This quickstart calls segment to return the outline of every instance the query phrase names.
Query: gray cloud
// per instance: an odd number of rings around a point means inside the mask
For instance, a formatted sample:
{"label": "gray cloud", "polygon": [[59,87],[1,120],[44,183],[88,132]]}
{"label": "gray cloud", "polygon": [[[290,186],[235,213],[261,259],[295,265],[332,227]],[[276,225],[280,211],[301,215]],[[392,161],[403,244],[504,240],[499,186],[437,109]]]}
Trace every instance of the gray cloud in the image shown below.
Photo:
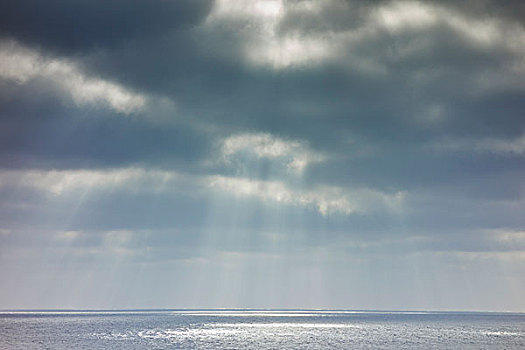
{"label": "gray cloud", "polygon": [[[27,266],[58,260],[78,264],[79,269],[125,261],[123,269],[171,265],[190,284],[196,266],[239,272],[257,290],[257,283],[235,269],[245,263],[254,272],[260,264],[280,261],[293,272],[299,286],[306,282],[298,278],[316,264],[334,289],[349,290],[331,271],[353,271],[353,282],[366,286],[354,295],[364,298],[380,281],[362,282],[383,268],[412,286],[417,278],[406,272],[414,258],[428,273],[434,269],[443,274],[461,266],[480,277],[494,272],[488,261],[497,261],[511,273],[523,258],[524,161],[525,109],[525,29],[521,2],[377,1],[136,1],[8,1],[0,6],[0,255],[6,262],[0,276],[12,276],[20,256],[27,258]],[[432,303],[433,280],[419,276],[428,299],[425,307],[446,307],[447,303]],[[455,272],[449,287],[459,293],[461,276]],[[34,277],[16,279],[19,286],[40,282]],[[514,309],[523,309],[523,302],[511,297]],[[402,284],[393,283],[392,291],[401,295]],[[1,307],[16,299],[11,291]],[[343,307],[343,292],[333,303]],[[282,275],[273,282],[280,283],[291,276]],[[495,289],[489,289],[481,300],[487,300]],[[482,302],[465,308],[485,308]],[[243,295],[246,306],[255,300]],[[480,260],[487,271],[475,267]],[[523,279],[513,275],[522,287]]]}
{"label": "gray cloud", "polygon": [[66,53],[71,53],[76,51],[85,52],[95,49],[124,45],[126,41],[139,37],[148,37],[162,35],[167,31],[185,29],[197,23],[206,15],[210,8],[211,1],[147,1],[143,0],[125,1],[74,1],[54,0],[46,3],[30,0],[22,1],[7,1],[0,6],[1,19],[0,33],[7,36],[35,45],[41,46]]}

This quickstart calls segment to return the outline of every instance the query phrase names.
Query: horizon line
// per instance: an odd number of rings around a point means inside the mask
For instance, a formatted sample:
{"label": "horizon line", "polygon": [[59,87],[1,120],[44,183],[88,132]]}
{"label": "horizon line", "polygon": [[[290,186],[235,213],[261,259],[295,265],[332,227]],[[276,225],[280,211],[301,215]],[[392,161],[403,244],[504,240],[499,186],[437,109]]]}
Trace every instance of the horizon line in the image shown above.
{"label": "horizon line", "polygon": [[472,310],[450,309],[445,310],[417,309],[357,309],[335,308],[244,308],[226,307],[224,308],[14,308],[0,309],[0,313],[8,313],[6,312],[18,313],[41,312],[39,313],[68,312],[74,313],[118,312],[165,312],[176,311],[180,312],[203,311],[225,311],[264,312],[331,312],[335,313],[339,312],[344,313],[422,313],[426,314],[439,313],[488,313],[511,314],[525,314],[525,311],[495,310]]}

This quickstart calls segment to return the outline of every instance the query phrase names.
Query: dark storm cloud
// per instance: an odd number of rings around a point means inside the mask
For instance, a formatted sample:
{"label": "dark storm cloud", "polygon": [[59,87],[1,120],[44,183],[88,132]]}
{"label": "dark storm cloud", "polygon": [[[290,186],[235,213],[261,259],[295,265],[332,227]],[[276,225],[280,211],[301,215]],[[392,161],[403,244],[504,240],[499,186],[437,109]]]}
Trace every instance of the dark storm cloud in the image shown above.
{"label": "dark storm cloud", "polygon": [[64,98],[62,92],[51,85],[44,78],[24,85],[15,89],[15,93],[0,106],[2,136],[0,154],[3,167],[58,168],[112,167],[151,162],[156,165],[193,167],[188,162],[198,160],[208,153],[210,145],[206,135],[186,124],[176,123],[154,123],[143,112],[125,116],[102,106],[87,106],[80,108],[69,100]]}
{"label": "dark storm cloud", "polygon": [[[153,127],[146,123],[135,123],[131,126],[125,121],[113,119],[95,122],[86,117],[82,121],[61,119],[42,122],[37,130],[29,130],[25,128],[18,134],[16,139],[9,137],[4,139],[1,155],[4,167],[25,168],[38,167],[43,169],[56,168],[74,168],[93,167],[98,168],[135,165],[145,165],[152,164],[156,166],[177,168],[184,167],[188,170],[194,168],[192,163],[202,158],[210,148],[206,136],[188,127]],[[52,142],[48,139],[53,136]],[[23,141],[18,137],[24,137]]]}
{"label": "dark storm cloud", "polygon": [[525,12],[525,5],[522,1],[516,0],[503,1],[491,0],[471,0],[459,2],[447,0],[439,0],[435,2],[448,6],[450,6],[470,15],[475,16],[502,17],[514,20],[524,24]]}
{"label": "dark storm cloud", "polygon": [[[303,68],[284,70],[276,74],[268,69],[249,66],[241,59],[243,40],[243,28],[235,27],[240,33],[219,27],[212,31],[200,30],[176,35],[170,39],[141,43],[104,55],[90,57],[86,64],[96,72],[136,86],[165,94],[180,102],[180,110],[184,115],[206,120],[232,130],[263,130],[310,140],[316,147],[328,147],[333,144],[333,150],[341,149],[341,144],[327,139],[334,130],[344,136],[351,131],[380,143],[415,145],[441,135],[489,135],[514,136],[522,132],[525,126],[520,112],[523,108],[522,91],[498,92],[472,93],[479,86],[477,80],[490,73],[497,75],[519,58],[498,42],[491,43],[489,47],[480,47],[445,23],[415,30],[408,29],[394,34],[380,30],[349,48],[348,54],[355,52],[358,58],[377,63],[387,74],[372,75],[358,69],[345,67],[345,52],[340,52],[341,58]],[[433,114],[442,114],[442,120],[432,123]],[[130,75],[136,66],[145,68]],[[505,113],[499,113],[504,106]]]}
{"label": "dark storm cloud", "polygon": [[[88,55],[74,57],[85,74],[114,81],[141,93],[157,95],[174,101],[176,118],[183,121],[172,124],[152,123],[146,117],[156,111],[146,109],[135,113],[132,118],[119,116],[117,112],[89,106],[76,106],[46,87],[46,80],[29,82],[8,96],[2,106],[4,130],[9,130],[2,141],[3,167],[22,166],[50,168],[113,167],[136,165],[182,169],[186,171],[233,173],[224,166],[201,168],[222,137],[241,132],[268,132],[286,139],[306,140],[310,148],[331,156],[306,168],[304,178],[307,183],[379,188],[384,191],[419,190],[428,186],[460,192],[469,196],[489,198],[520,196],[520,187],[515,174],[523,171],[519,154],[502,155],[443,152],[430,149],[432,144],[448,138],[519,137],[525,129],[523,90],[508,75],[507,69],[522,58],[516,47],[496,38],[511,31],[516,22],[489,10],[497,5],[486,3],[475,14],[442,2],[408,3],[437,17],[421,27],[406,22],[398,29],[390,28],[373,16],[381,5],[399,16],[406,10],[391,2],[348,2],[328,1],[314,11],[305,11],[299,2],[286,3],[287,13],[276,25],[275,40],[296,32],[300,39],[319,38],[329,43],[337,39],[329,35],[335,33],[354,38],[349,45],[343,38],[333,57],[282,68],[255,64],[245,57],[249,42],[265,35],[262,29],[250,25],[251,17],[227,17],[205,21],[212,4],[178,2],[140,3],[120,15],[117,28],[124,28],[137,20],[137,34],[117,31],[114,38],[105,32],[112,30],[108,22],[115,11],[97,12],[97,3],[81,3],[78,8],[69,3],[52,3],[56,11],[45,10],[39,22],[19,28],[8,22],[5,31],[11,38],[45,49],[81,50]],[[87,23],[102,21],[97,31],[80,30],[85,37],[76,41],[50,34],[70,18],[69,12],[83,7]],[[496,39],[478,42],[474,34],[446,17],[458,16],[460,23],[484,25],[484,21],[499,20],[489,31],[495,31]],[[164,13],[152,29],[140,30],[146,17],[133,17],[143,10]],[[480,88],[478,81],[488,74],[501,76],[503,86]],[[48,28],[49,32],[38,30],[49,12],[63,19]],[[270,164],[248,174],[254,178],[277,177],[283,174],[264,171]],[[165,21],[166,6],[173,6],[183,20]],[[489,180],[472,185],[471,177],[492,179],[501,184],[496,188]],[[31,8],[19,3],[9,10],[24,14]],[[199,130],[194,124],[210,126],[213,132]],[[156,30],[163,30],[163,35],[154,35]],[[433,6],[441,6],[435,15]],[[121,6],[116,2],[107,6]],[[126,45],[112,45],[121,41]]]}
{"label": "dark storm cloud", "polygon": [[101,1],[79,0],[74,1],[64,0],[41,1],[35,0],[3,1],[0,7],[0,35],[11,37],[26,43],[52,49],[65,53],[71,53],[77,51],[86,52],[92,49],[106,48],[121,44],[138,37],[160,36],[169,31],[186,29],[200,22],[206,15],[210,9],[211,1],[204,0],[188,1],[173,1],[123,0]]}
{"label": "dark storm cloud", "polygon": [[[232,24],[206,29],[179,30],[175,34],[167,30],[163,37],[137,41],[130,45],[90,56],[84,63],[94,74],[110,77],[134,86],[139,90],[148,90],[167,95],[181,103],[181,110],[188,116],[195,115],[232,128],[263,129],[291,134],[296,137],[315,138],[314,131],[327,122],[345,130],[354,129],[360,132],[377,134],[377,138],[392,137],[400,132],[416,134],[421,127],[412,122],[430,105],[439,104],[452,115],[443,122],[422,132],[447,132],[517,133],[516,122],[523,128],[519,112],[523,107],[520,93],[514,98],[507,95],[501,96],[501,102],[506,106],[505,123],[495,122],[494,113],[500,106],[497,101],[486,106],[479,106],[485,97],[465,96],[465,92],[476,84],[470,80],[487,71],[494,71],[511,63],[512,55],[497,42],[486,48],[477,47],[445,23],[415,30],[408,29],[394,34],[381,30],[364,37],[347,52],[367,60],[375,61],[386,69],[387,75],[375,77],[361,71],[344,67],[345,52],[340,52],[342,58],[305,69],[283,71],[276,75],[268,70],[247,66],[241,57],[245,40],[251,39],[246,28]],[[328,2],[319,13],[309,14],[325,24],[331,18],[323,15],[324,7],[347,6],[338,2]],[[349,6],[369,12],[373,5],[360,3]],[[301,33],[316,33],[325,31],[313,27],[301,29]],[[355,11],[348,11],[347,22],[353,23],[350,16],[355,16]],[[425,77],[422,81],[412,82],[414,75]],[[416,48],[407,55],[403,48]],[[332,10],[340,17],[347,12]],[[304,104],[301,109],[294,111],[294,106]],[[310,123],[296,123],[306,119]]]}

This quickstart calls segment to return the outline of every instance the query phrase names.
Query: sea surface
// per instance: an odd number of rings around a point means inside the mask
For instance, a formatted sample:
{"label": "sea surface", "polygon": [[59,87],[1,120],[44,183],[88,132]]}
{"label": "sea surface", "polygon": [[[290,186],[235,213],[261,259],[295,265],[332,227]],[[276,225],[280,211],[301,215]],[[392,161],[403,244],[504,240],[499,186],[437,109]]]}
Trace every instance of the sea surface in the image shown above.
{"label": "sea surface", "polygon": [[134,310],[126,311],[0,311],[0,349],[197,349],[450,349],[525,349],[525,314],[505,313],[415,312],[349,311],[273,310]]}

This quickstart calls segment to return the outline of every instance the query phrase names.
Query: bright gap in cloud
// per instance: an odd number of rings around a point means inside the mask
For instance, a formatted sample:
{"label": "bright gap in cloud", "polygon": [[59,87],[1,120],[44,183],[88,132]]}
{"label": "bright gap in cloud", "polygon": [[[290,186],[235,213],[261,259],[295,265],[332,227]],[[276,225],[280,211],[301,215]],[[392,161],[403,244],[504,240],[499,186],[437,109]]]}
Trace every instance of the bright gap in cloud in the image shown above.
{"label": "bright gap in cloud", "polygon": [[221,157],[223,162],[230,163],[242,154],[250,155],[258,159],[273,159],[283,162],[288,171],[300,174],[310,163],[322,161],[325,157],[319,153],[309,149],[304,142],[293,140],[286,140],[267,133],[244,133],[242,134],[233,135],[222,140],[221,145]]}
{"label": "bright gap in cloud", "polygon": [[355,213],[363,213],[380,210],[395,211],[402,210],[402,206],[406,193],[400,192],[389,194],[365,188],[353,189],[351,190],[333,186],[322,186],[312,190],[292,189],[284,183],[279,181],[266,181],[235,177],[211,176],[208,182],[209,186],[239,197],[253,198],[265,201],[288,205],[294,205],[306,207],[313,207],[323,215],[338,214],[349,215]]}
{"label": "bright gap in cloud", "polygon": [[[234,0],[218,0],[213,10],[207,20],[204,28],[210,30],[235,21],[249,23],[240,30],[245,50],[245,56],[249,62],[256,65],[269,66],[275,69],[281,69],[299,65],[306,65],[313,62],[322,61],[333,54],[332,49],[325,37],[309,36],[302,34],[282,36],[278,31],[278,25],[286,14],[288,5],[279,0],[238,1]],[[304,6],[304,10],[315,11],[318,5],[311,2],[310,6]]]}

